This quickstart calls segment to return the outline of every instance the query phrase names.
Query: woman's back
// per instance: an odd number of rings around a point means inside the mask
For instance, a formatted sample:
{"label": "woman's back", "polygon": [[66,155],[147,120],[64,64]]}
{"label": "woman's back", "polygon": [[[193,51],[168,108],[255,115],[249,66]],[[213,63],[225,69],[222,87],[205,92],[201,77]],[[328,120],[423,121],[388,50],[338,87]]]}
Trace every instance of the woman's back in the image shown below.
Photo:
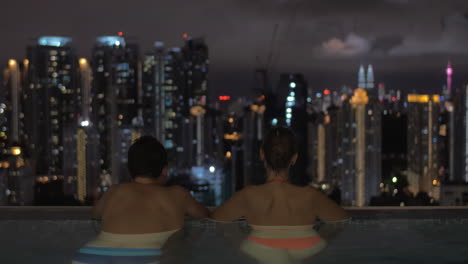
{"label": "woman's back", "polygon": [[292,185],[288,183],[274,182],[262,185],[248,188],[248,190],[245,194],[248,201],[246,204],[248,208],[245,216],[248,223],[255,225],[269,225],[273,226],[286,225],[310,225],[314,223],[317,217],[314,207],[313,192],[310,187],[301,187]]}

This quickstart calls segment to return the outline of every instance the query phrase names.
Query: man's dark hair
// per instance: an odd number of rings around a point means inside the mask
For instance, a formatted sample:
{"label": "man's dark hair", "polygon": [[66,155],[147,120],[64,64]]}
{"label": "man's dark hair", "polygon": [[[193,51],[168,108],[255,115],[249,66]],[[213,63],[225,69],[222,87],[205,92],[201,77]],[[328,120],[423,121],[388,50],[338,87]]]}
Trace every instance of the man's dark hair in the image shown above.
{"label": "man's dark hair", "polygon": [[128,168],[131,178],[140,177],[144,177],[157,178],[161,175],[162,171],[167,165],[167,155],[166,151],[161,143],[155,138],[151,136],[143,136],[135,141],[130,148],[128,152]]}
{"label": "man's dark hair", "polygon": [[277,171],[280,170],[287,169],[290,164],[292,158],[298,151],[297,145],[294,133],[290,129],[282,127],[278,127],[270,130],[264,140],[262,147],[267,165],[272,169]]}

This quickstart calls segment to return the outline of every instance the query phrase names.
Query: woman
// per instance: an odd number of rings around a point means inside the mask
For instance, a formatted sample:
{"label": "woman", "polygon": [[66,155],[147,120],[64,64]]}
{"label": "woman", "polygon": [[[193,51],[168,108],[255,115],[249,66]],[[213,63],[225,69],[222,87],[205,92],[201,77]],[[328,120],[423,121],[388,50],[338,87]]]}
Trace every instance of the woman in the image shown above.
{"label": "woman", "polygon": [[252,229],[250,235],[240,247],[243,251],[261,263],[294,263],[314,255],[323,249],[326,245],[325,241],[318,235],[313,226],[317,219],[325,222],[346,220],[350,218],[347,212],[319,191],[311,187],[300,187],[289,184],[289,168],[294,165],[298,157],[297,147],[293,133],[287,128],[275,128],[269,132],[260,150],[260,155],[266,170],[266,184],[255,186],[247,187],[237,193],[229,200],[213,212],[212,219],[219,221],[233,221],[244,217]]}
{"label": "woman", "polygon": [[80,249],[73,263],[158,263],[162,248],[168,238],[180,229],[183,225],[186,214],[196,218],[206,218],[209,214],[208,209],[196,202],[186,190],[181,187],[163,187],[167,177],[167,156],[164,148],[154,137],[142,137],[131,146],[128,153],[128,166],[133,182],[129,183],[114,185],[109,189],[97,203],[93,209],[93,217],[102,218],[102,231],[95,240]]}

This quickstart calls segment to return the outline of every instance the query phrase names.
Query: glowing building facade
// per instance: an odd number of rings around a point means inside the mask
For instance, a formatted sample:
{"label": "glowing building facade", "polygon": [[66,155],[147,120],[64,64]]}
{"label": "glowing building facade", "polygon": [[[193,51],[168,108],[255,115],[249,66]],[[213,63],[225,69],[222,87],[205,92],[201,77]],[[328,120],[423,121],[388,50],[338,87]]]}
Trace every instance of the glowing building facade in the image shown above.
{"label": "glowing building facade", "polygon": [[294,175],[292,179],[293,182],[300,185],[304,185],[310,182],[309,176],[304,173],[307,169],[308,150],[307,149],[307,120],[308,116],[307,111],[307,84],[303,75],[301,74],[281,74],[279,85],[279,97],[284,98],[284,111],[283,117],[278,117],[279,120],[284,120],[284,125],[291,127],[293,131],[295,131],[298,141],[299,151],[299,157],[292,171]]}
{"label": "glowing building facade", "polygon": [[35,171],[37,175],[53,179],[64,176],[70,177],[74,175],[75,159],[75,150],[73,146],[74,138],[74,131],[76,127],[79,108],[77,97],[76,81],[77,63],[74,50],[71,46],[71,39],[65,37],[45,36],[39,38],[37,44],[29,47],[27,53],[29,70],[28,74],[29,84],[24,90],[26,98],[24,108],[26,141],[32,157],[36,164]]}
{"label": "glowing building facade", "polygon": [[375,86],[374,81],[374,75],[373,66],[370,64],[369,64],[366,71],[363,65],[360,65],[359,71],[358,74],[358,88],[362,88],[368,90],[372,90],[374,87]]}
{"label": "glowing building facade", "polygon": [[124,168],[126,161],[126,155],[122,155],[123,151],[128,148],[127,130],[142,126],[142,122],[141,118],[138,114],[138,102],[139,104],[138,91],[140,86],[138,45],[127,43],[125,38],[121,36],[104,36],[97,38],[93,52],[92,65],[93,70],[92,105],[92,122],[97,135],[98,149],[96,150],[98,154],[100,166],[100,177],[112,182],[117,183],[126,178],[126,169]]}
{"label": "glowing building facade", "polygon": [[441,108],[439,95],[431,95],[409,94],[407,98],[408,100],[408,139],[407,143],[408,151],[408,169],[409,173],[408,178],[415,178],[414,182],[414,188],[418,191],[427,193],[431,196],[436,196],[436,189],[440,184],[440,177],[439,173],[440,165],[440,140],[439,136],[440,130],[440,112]]}

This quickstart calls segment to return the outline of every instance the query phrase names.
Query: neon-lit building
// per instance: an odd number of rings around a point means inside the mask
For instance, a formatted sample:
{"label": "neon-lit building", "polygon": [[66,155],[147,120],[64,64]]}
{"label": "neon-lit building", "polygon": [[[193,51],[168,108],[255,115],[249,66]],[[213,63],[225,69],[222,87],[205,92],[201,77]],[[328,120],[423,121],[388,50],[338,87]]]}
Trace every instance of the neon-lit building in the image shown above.
{"label": "neon-lit building", "polygon": [[445,94],[444,95],[448,97],[449,99],[452,94],[452,81],[453,69],[449,60],[446,70],[447,82],[446,86],[446,90],[447,90]]}

